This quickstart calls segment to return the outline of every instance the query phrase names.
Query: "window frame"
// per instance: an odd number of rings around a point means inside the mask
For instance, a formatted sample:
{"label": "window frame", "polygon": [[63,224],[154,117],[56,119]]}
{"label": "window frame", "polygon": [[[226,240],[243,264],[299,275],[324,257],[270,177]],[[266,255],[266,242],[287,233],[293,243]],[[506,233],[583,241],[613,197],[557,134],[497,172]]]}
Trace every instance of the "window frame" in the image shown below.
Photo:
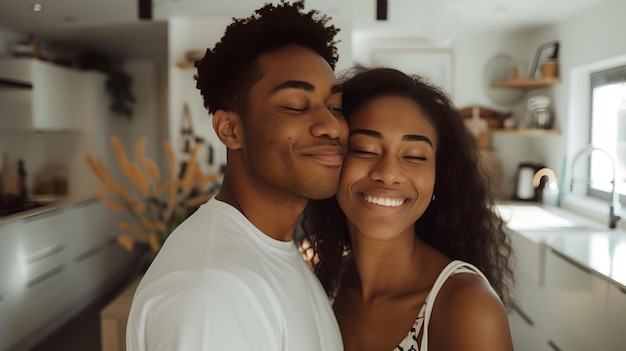
{"label": "window frame", "polygon": [[[622,64],[618,66],[598,71],[594,71],[590,73],[589,112],[589,119],[588,123],[589,131],[588,138],[589,144],[592,144],[593,128],[594,117],[593,114],[594,107],[593,102],[594,89],[600,87],[607,85],[618,83],[626,84],[626,64]],[[612,201],[610,192],[596,189],[593,188],[591,182],[588,182],[586,192],[588,196],[598,198],[608,201]],[[589,179],[591,178],[591,155],[587,155],[588,159],[586,172]],[[618,198],[621,204],[626,203],[626,194],[619,194]]]}

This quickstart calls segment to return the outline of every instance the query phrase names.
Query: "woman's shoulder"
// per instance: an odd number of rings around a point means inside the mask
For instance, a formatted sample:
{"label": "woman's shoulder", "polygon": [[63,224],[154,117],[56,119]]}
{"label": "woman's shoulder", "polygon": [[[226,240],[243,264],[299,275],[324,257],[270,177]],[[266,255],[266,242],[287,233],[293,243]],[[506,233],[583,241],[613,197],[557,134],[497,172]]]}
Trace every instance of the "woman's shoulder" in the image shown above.
{"label": "woman's shoulder", "polygon": [[458,349],[469,350],[479,349],[486,350],[505,350],[512,349],[510,338],[510,332],[506,310],[500,299],[484,277],[479,273],[463,270],[458,270],[450,276],[442,287],[435,301],[429,333],[431,342],[446,342],[444,349],[454,350]]}

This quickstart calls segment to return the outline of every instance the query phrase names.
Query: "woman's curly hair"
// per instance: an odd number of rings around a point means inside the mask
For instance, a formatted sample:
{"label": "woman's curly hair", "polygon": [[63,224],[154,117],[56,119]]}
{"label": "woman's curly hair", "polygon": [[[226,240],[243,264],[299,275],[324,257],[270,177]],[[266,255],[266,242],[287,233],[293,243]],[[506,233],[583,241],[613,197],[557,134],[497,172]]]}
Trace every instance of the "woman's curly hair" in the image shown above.
{"label": "woman's curly hair", "polygon": [[[343,111],[349,125],[350,119],[357,110],[374,99],[385,96],[407,97],[419,105],[434,125],[438,139],[436,162],[435,198],[421,217],[416,222],[415,233],[420,239],[452,259],[459,259],[475,265],[484,273],[506,306],[510,307],[512,302],[511,289],[514,279],[510,258],[513,252],[510,240],[502,220],[496,212],[493,199],[488,190],[488,180],[479,167],[479,155],[476,143],[464,124],[456,108],[441,90],[431,85],[421,77],[407,75],[394,69],[356,67],[353,72],[347,72],[350,78],[343,83]],[[307,239],[314,254],[313,267],[328,294],[333,294],[341,279],[341,274],[350,260],[350,243],[345,216],[334,198],[326,200],[311,200],[302,217],[303,238]]]}
{"label": "woman's curly hair", "polygon": [[340,30],[332,25],[326,26],[330,18],[314,10],[304,13],[304,1],[299,1],[289,4],[283,0],[278,4],[267,4],[249,17],[235,20],[226,29],[224,35],[212,50],[208,49],[202,59],[196,62],[197,73],[195,76],[196,86],[201,92],[205,106],[211,114],[220,109],[242,113],[246,112],[249,89],[263,76],[256,60],[263,54],[290,45],[297,45],[309,48],[318,53],[325,59],[333,70],[338,59],[335,36]]}

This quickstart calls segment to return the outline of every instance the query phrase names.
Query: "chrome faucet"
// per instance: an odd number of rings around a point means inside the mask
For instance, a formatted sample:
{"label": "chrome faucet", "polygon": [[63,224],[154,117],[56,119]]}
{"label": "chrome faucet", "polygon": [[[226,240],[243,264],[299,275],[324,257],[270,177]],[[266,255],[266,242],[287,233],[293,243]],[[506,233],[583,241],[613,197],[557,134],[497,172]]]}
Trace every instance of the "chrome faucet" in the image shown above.
{"label": "chrome faucet", "polygon": [[589,145],[578,153],[574,158],[571,165],[572,179],[570,185],[570,192],[573,191],[574,181],[585,181],[588,183],[592,182],[590,178],[578,179],[573,178],[574,166],[579,158],[584,155],[590,156],[593,151],[598,151],[606,155],[610,159],[612,167],[611,194],[611,199],[609,203],[609,228],[616,228],[617,223],[621,218],[615,213],[621,206],[619,199],[619,195],[616,191],[616,163],[614,157],[604,149],[590,145]]}

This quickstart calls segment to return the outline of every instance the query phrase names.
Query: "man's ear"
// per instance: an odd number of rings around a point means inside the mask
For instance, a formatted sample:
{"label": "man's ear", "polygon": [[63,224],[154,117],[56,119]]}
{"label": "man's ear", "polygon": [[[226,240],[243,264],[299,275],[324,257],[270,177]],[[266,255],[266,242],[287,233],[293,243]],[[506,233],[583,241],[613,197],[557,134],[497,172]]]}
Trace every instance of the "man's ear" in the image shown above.
{"label": "man's ear", "polygon": [[243,126],[241,118],[236,112],[221,110],[219,110],[214,113],[212,121],[213,127],[218,137],[225,146],[230,149],[241,149],[243,142]]}

